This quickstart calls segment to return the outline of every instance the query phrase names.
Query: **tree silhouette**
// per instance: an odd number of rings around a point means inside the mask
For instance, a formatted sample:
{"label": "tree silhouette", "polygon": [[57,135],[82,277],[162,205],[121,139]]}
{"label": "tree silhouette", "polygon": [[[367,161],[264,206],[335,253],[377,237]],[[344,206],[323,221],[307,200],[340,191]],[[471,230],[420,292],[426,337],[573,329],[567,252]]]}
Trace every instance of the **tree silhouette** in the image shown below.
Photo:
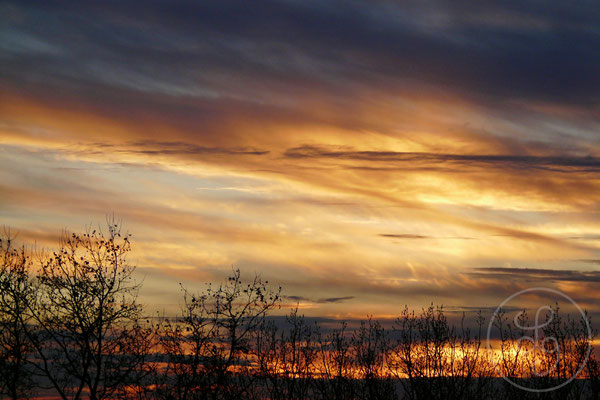
{"label": "tree silhouette", "polygon": [[279,304],[280,290],[270,290],[258,275],[245,286],[239,270],[234,270],[226,283],[214,288],[210,284],[203,293],[195,295],[184,289],[184,300],[183,315],[174,322],[167,321],[161,341],[162,349],[167,356],[166,383],[162,390],[167,392],[169,398],[186,399],[236,399],[248,397],[255,379],[250,363],[251,350],[254,345],[253,334],[261,327],[268,312]]}
{"label": "tree silhouette", "polygon": [[28,391],[33,385],[31,371],[27,365],[32,349],[32,345],[27,334],[27,327],[31,320],[29,310],[35,302],[35,295],[29,275],[32,262],[24,247],[14,248],[12,244],[14,239],[7,230],[2,238],[0,236],[0,395],[5,394],[14,399],[26,397]]}
{"label": "tree silhouette", "polygon": [[[494,354],[481,347],[484,321],[481,311],[475,318],[474,328],[468,328],[465,313],[459,323],[451,323],[442,307],[429,306],[418,313],[405,307],[393,325],[387,327],[370,317],[355,326],[342,321],[337,329],[307,323],[296,305],[285,318],[272,318],[272,312],[280,306],[281,288],[273,289],[257,275],[246,283],[236,268],[224,284],[208,284],[204,291],[195,294],[184,288],[181,314],[150,324],[136,298],[140,286],[134,281],[134,267],[126,259],[131,250],[130,238],[111,219],[106,236],[99,230],[89,230],[84,234],[64,234],[56,251],[31,257],[25,247],[16,247],[8,231],[0,240],[0,395],[16,400],[38,395],[41,388],[62,399],[215,400],[244,399],[346,400],[439,399],[599,399],[600,365],[590,347],[594,339],[588,336],[589,315],[574,318],[560,314],[558,304],[553,308],[554,318],[548,321],[538,342],[523,346],[519,339],[526,334],[528,314],[519,312],[517,323],[502,311],[493,322],[499,334]],[[542,388],[567,382],[585,363],[579,378],[555,391],[541,395],[527,393],[499,379],[501,373],[531,388]],[[554,337],[562,353],[553,352],[545,337]],[[546,375],[534,374],[539,367],[549,371]]]}
{"label": "tree silhouette", "polygon": [[92,230],[82,235],[74,234],[64,235],[60,243],[60,248],[51,255],[44,257],[38,279],[37,305],[29,309],[36,326],[36,334],[31,336],[38,361],[33,364],[36,369],[45,375],[62,399],[78,399],[84,396],[94,400],[114,397],[125,392],[141,371],[150,344],[139,322],[143,308],[136,301],[138,286],[131,277],[135,268],[127,262],[126,256],[130,251],[129,234],[121,235],[118,225],[111,220],[106,237],[100,230]]}

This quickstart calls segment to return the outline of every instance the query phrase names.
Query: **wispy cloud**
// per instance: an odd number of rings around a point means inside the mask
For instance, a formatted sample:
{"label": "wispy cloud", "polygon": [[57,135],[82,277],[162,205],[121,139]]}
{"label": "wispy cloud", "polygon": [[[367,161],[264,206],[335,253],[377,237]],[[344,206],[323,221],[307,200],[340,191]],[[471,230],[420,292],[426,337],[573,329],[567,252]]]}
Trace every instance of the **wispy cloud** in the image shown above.
{"label": "wispy cloud", "polygon": [[322,158],[403,164],[409,169],[417,163],[418,165],[427,164],[437,166],[441,169],[445,168],[447,164],[460,164],[472,167],[512,168],[521,171],[527,169],[540,169],[561,172],[600,172],[600,158],[589,156],[580,157],[558,156],[503,155],[453,154],[440,154],[420,152],[367,151],[341,150],[335,150],[311,146],[301,146],[286,150],[285,156],[291,158]]}
{"label": "wispy cloud", "polygon": [[429,236],[425,235],[409,234],[379,234],[378,236],[387,238],[400,239],[451,239],[468,240],[472,240],[475,238],[469,237],[453,236],[443,237]]}
{"label": "wispy cloud", "polygon": [[284,297],[290,301],[302,302],[306,302],[322,304],[329,303],[337,303],[349,300],[355,299],[355,296],[334,297],[314,299],[310,299],[302,296],[290,295]]}
{"label": "wispy cloud", "polygon": [[493,277],[513,279],[525,279],[539,281],[557,281],[580,282],[600,282],[600,271],[557,270],[537,268],[516,268],[494,267],[488,268],[477,268],[469,274],[476,276]]}

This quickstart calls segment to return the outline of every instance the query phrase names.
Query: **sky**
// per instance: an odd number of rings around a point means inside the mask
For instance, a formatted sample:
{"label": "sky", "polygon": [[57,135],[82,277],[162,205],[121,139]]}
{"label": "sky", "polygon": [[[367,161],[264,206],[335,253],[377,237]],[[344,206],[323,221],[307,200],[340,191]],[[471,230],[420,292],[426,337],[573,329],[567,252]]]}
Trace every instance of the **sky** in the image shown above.
{"label": "sky", "polygon": [[143,285],[141,300],[155,309],[175,307],[180,300],[179,282],[194,290],[209,281],[221,281],[237,267],[248,277],[255,273],[283,288],[284,304],[298,304],[305,314],[333,318],[390,317],[403,308],[442,304],[453,311],[495,306],[517,290],[539,286],[556,288],[574,298],[582,308],[593,309],[600,297],[600,7],[596,1],[350,1],[346,0],[214,1],[4,1],[0,5],[0,223],[18,232],[20,241],[51,249],[63,229],[78,231],[101,224],[113,213],[133,236],[132,262]]}

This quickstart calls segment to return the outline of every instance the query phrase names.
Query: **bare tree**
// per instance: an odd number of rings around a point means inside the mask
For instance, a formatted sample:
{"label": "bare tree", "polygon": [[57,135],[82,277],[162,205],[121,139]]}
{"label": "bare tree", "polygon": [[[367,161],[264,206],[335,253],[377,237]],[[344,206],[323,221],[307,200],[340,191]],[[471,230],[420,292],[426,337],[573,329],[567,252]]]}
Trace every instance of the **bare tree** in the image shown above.
{"label": "bare tree", "polygon": [[38,303],[30,311],[39,332],[38,336],[32,337],[38,361],[33,365],[50,380],[52,386],[62,399],[78,399],[86,396],[93,400],[121,396],[128,392],[128,387],[138,383],[145,359],[151,344],[139,321],[143,309],[136,301],[138,286],[131,277],[135,267],[126,261],[131,248],[129,234],[122,235],[116,223],[109,221],[107,236],[99,230],[88,230],[84,235],[72,234],[63,236],[58,250],[42,259],[38,290]]}
{"label": "bare tree", "polygon": [[[565,318],[561,313],[559,305],[550,308],[551,314],[547,314],[543,331],[544,337],[539,340],[538,347],[544,349],[540,356],[542,369],[550,373],[538,380],[543,387],[549,387],[564,383],[581,372],[585,372],[585,363],[590,361],[592,346],[592,338],[595,334],[591,327],[591,319],[587,312],[575,319],[568,313]],[[584,398],[587,380],[577,379],[555,391],[555,396],[566,398],[567,394],[571,399],[579,399]],[[552,345],[553,339],[558,346],[558,352]],[[550,340],[543,338],[553,338]]]}
{"label": "bare tree", "polygon": [[214,290],[211,285],[207,290],[207,295],[212,305],[211,316],[218,333],[214,339],[215,344],[212,348],[210,360],[211,369],[216,374],[215,391],[214,398],[238,399],[247,395],[253,379],[248,357],[251,353],[252,339],[253,332],[261,326],[267,313],[279,304],[281,288],[274,291],[267,287],[268,281],[263,282],[259,276],[255,276],[252,282],[244,285],[239,269],[234,271],[232,276],[228,278],[227,283]]}
{"label": "bare tree", "polygon": [[314,380],[318,378],[315,363],[319,354],[316,329],[305,322],[304,317],[298,314],[298,307],[295,307],[286,318],[286,326],[279,330],[273,321],[266,321],[257,331],[255,335],[255,351],[258,367],[257,372],[262,379],[269,399],[309,399],[314,398]]}
{"label": "bare tree", "polygon": [[370,315],[366,321],[361,321],[359,328],[353,333],[351,341],[355,361],[356,377],[359,383],[359,389],[358,394],[360,398],[373,400],[384,399],[392,399],[396,398],[395,388],[390,375],[386,369],[385,356],[389,346],[387,334],[379,322],[374,321]]}
{"label": "bare tree", "polygon": [[271,290],[257,275],[249,284],[244,284],[239,270],[234,270],[227,282],[215,288],[210,284],[202,294],[193,295],[184,289],[184,300],[183,315],[174,323],[167,323],[161,343],[167,358],[168,366],[165,371],[167,384],[162,389],[172,398],[185,399],[229,399],[250,398],[256,378],[252,362],[254,333],[262,326],[267,313],[278,305],[280,297],[280,290]]}
{"label": "bare tree", "polygon": [[429,306],[418,315],[406,307],[394,325],[394,332],[397,337],[397,343],[388,350],[388,365],[392,374],[402,383],[405,399],[444,399],[448,398],[475,399],[486,398],[490,390],[489,379],[493,372],[493,368],[481,346],[481,336],[483,321],[481,314],[476,317],[477,333],[473,334],[465,325],[465,317],[464,313],[459,327],[449,323],[442,307]]}
{"label": "bare tree", "polygon": [[346,322],[340,322],[340,328],[333,330],[330,334],[323,336],[318,332],[319,349],[318,372],[321,378],[315,382],[317,386],[316,391],[318,398],[325,399],[351,399],[356,397],[353,372],[354,362],[349,335]]}
{"label": "bare tree", "polygon": [[25,398],[33,384],[31,371],[27,364],[33,348],[27,334],[27,325],[32,321],[28,310],[35,302],[35,295],[29,275],[32,262],[24,247],[16,248],[12,244],[14,239],[9,231],[5,231],[4,237],[0,237],[0,394],[7,394],[11,399]]}
{"label": "bare tree", "polygon": [[159,327],[159,346],[165,357],[165,367],[162,372],[160,381],[157,386],[157,394],[159,398],[165,398],[181,400],[188,399],[199,399],[208,397],[208,390],[211,386],[211,378],[208,363],[213,344],[213,339],[217,333],[217,327],[211,317],[206,294],[195,295],[183,289],[184,302],[181,315],[173,320],[165,319]]}

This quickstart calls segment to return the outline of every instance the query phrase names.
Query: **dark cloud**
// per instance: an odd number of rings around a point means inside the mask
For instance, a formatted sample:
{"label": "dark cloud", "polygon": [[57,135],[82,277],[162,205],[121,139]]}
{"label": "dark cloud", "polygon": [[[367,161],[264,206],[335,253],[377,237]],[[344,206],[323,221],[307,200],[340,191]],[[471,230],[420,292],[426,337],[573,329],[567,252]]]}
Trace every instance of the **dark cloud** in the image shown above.
{"label": "dark cloud", "polygon": [[545,281],[558,281],[581,282],[600,282],[600,271],[557,270],[553,269],[521,268],[495,267],[490,268],[475,268],[474,272],[470,272],[469,275],[479,277],[505,279],[514,279],[518,280],[523,279]]}
{"label": "dark cloud", "polygon": [[234,147],[212,147],[200,146],[185,142],[166,142],[144,141],[138,142],[130,142],[126,148],[120,151],[153,155],[189,155],[212,154],[237,155],[266,155],[270,151],[243,147],[238,148]]}
{"label": "dark cloud", "polygon": [[301,296],[292,295],[288,296],[285,296],[286,299],[297,302],[310,302],[322,304],[329,303],[337,303],[356,298],[353,296],[335,297],[325,298],[321,298],[316,300],[312,300],[308,298]]}
{"label": "dark cloud", "polygon": [[322,147],[305,145],[289,149],[284,153],[285,157],[296,159],[324,158],[328,159],[355,160],[370,162],[381,162],[405,164],[410,168],[416,163],[421,164],[446,166],[444,164],[468,164],[472,166],[507,168],[523,170],[528,169],[535,169],[550,170],[560,172],[567,172],[575,170],[579,172],[600,172],[600,158],[589,156],[580,157],[572,156],[541,156],[519,155],[495,155],[441,154],[420,152],[370,151],[338,150]]}
{"label": "dark cloud", "polygon": [[343,301],[350,300],[355,298],[355,296],[347,296],[343,297],[336,297],[322,298],[317,300],[317,303],[338,303]]}
{"label": "dark cloud", "polygon": [[289,300],[298,302],[303,301],[311,301],[307,298],[302,296],[291,295],[289,296],[284,296],[285,298]]}
{"label": "dark cloud", "polygon": [[[153,156],[198,156],[202,155],[251,156],[261,156],[269,154],[271,151],[258,149],[250,147],[210,147],[193,144],[188,142],[174,141],[156,141],[148,140],[146,141],[131,141],[120,144],[106,143],[97,142],[89,144],[81,143],[77,146],[77,150],[72,150],[73,152],[89,154],[115,153],[136,154],[141,154]],[[69,152],[68,146],[62,151]]]}
{"label": "dark cloud", "polygon": [[384,237],[390,238],[407,239],[428,239],[432,238],[432,237],[424,235],[408,234],[379,234],[379,236]]}
{"label": "dark cloud", "polygon": [[574,260],[576,261],[585,263],[596,264],[600,265],[600,259],[577,259],[579,260]]}
{"label": "dark cloud", "polygon": [[409,234],[379,234],[378,236],[387,238],[402,239],[453,239],[470,240],[475,238],[469,237],[462,237],[456,236],[440,237],[423,235]]}
{"label": "dark cloud", "polygon": [[600,235],[588,234],[587,235],[573,236],[568,237],[569,239],[576,240],[600,240]]}
{"label": "dark cloud", "polygon": [[[458,314],[466,313],[481,313],[486,316],[492,315],[498,308],[498,306],[460,306],[453,306],[444,306],[443,309],[445,312],[453,314],[460,313]],[[521,311],[524,308],[520,307],[522,308],[511,306],[504,306],[502,309],[507,312]]]}
{"label": "dark cloud", "polygon": [[[212,100],[227,97],[252,102],[271,102],[289,98],[290,89],[297,95],[317,92],[324,96],[353,92],[357,87],[402,88],[417,86],[436,87],[499,103],[507,99],[525,99],[591,106],[599,100],[600,82],[597,78],[600,38],[596,28],[600,17],[600,10],[593,1],[579,2],[576,8],[565,2],[482,1],[475,5],[466,1],[419,2],[303,1],[222,2],[214,0],[198,2],[190,1],[101,2],[5,2],[2,11],[2,76],[16,85],[60,86],[62,93],[71,92],[87,97],[99,96],[102,86],[117,87],[169,96],[190,96]],[[85,92],[95,85],[97,92]]]}

